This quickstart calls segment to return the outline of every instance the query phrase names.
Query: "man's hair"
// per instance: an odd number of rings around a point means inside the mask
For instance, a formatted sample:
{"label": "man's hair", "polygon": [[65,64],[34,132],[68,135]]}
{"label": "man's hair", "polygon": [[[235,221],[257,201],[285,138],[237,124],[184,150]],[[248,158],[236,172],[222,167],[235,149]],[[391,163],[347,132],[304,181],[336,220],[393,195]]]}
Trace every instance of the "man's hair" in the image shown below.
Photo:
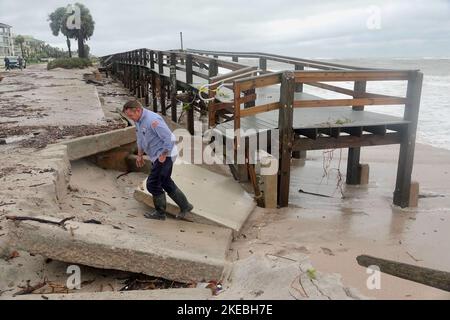
{"label": "man's hair", "polygon": [[142,108],[142,104],[137,100],[131,100],[124,104],[122,112],[124,112],[129,109],[140,109]]}

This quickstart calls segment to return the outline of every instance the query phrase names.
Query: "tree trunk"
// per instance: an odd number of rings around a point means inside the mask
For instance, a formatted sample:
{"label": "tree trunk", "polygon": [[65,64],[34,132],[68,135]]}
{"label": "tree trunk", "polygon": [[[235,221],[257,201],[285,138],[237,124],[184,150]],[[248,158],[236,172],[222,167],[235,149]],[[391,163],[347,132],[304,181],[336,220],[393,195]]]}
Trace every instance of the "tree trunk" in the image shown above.
{"label": "tree trunk", "polygon": [[69,53],[69,57],[72,58],[71,47],[71,43],[69,38],[67,36],[67,44]]}
{"label": "tree trunk", "polygon": [[81,29],[79,30],[78,41],[78,52],[79,58],[85,58],[84,44],[84,40],[83,38]]}
{"label": "tree trunk", "polygon": [[24,57],[23,43],[20,43],[22,57]]}

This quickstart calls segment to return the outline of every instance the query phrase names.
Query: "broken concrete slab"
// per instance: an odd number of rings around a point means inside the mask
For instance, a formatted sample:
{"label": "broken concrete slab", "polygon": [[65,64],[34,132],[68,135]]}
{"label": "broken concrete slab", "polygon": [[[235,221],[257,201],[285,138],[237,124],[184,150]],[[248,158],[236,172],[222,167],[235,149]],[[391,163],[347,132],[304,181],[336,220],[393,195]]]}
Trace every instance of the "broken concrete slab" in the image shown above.
{"label": "broken concrete slab", "polygon": [[136,136],[135,127],[126,127],[126,128],[110,131],[95,135],[81,137],[59,143],[66,145],[69,158],[71,161],[83,158],[116,148],[132,143],[136,141]]}
{"label": "broken concrete slab", "polygon": [[[233,230],[239,232],[249,216],[256,206],[254,201],[232,178],[215,173],[195,165],[183,164],[175,164],[173,168],[172,178],[178,186],[186,195],[188,199],[193,205],[194,209],[186,218],[187,220],[199,223],[222,226]],[[134,195],[135,199],[148,205],[153,207],[153,202],[152,195],[146,190],[146,180],[137,188]],[[171,198],[167,196],[167,209],[168,213],[175,215],[179,212],[179,208]]]}
{"label": "broken concrete slab", "polygon": [[181,289],[173,289],[129,291],[111,292],[74,293],[64,294],[34,294],[18,296],[9,299],[14,300],[147,300],[206,300],[212,298],[212,292],[210,289],[200,288],[185,288]]}
{"label": "broken concrete slab", "polygon": [[[56,225],[30,221],[15,222],[11,221],[8,224],[8,241],[12,249],[26,251],[33,254],[39,254],[52,259],[61,261],[89,266],[97,268],[119,270],[145,274],[181,282],[200,282],[220,279],[227,266],[226,256],[231,240],[231,232],[223,228],[193,224],[179,220],[174,224],[158,221],[149,221],[153,226],[147,233],[139,229],[133,232],[129,231],[117,230],[113,226],[89,224],[72,221],[66,223],[66,229]],[[61,220],[51,217],[39,217],[47,220],[56,221]]]}

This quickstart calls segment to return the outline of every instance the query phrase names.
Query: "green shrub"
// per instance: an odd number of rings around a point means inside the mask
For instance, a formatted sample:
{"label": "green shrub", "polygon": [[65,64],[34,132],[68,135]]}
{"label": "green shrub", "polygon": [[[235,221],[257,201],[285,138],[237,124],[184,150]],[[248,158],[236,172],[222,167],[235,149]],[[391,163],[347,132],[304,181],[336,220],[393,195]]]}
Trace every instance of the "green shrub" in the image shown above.
{"label": "green shrub", "polygon": [[91,60],[83,58],[62,58],[60,59],[56,59],[52,61],[47,64],[47,69],[49,70],[57,68],[72,69],[77,68],[82,69],[87,67],[92,66],[92,64]]}

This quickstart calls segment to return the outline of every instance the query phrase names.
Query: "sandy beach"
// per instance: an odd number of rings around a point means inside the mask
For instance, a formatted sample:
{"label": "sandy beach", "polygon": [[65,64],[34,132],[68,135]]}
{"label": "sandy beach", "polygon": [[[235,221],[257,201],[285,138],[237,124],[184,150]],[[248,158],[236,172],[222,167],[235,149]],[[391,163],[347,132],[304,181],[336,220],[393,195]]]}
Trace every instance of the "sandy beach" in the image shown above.
{"label": "sandy beach", "polygon": [[[217,299],[239,299],[276,298],[283,299],[306,298],[291,288],[300,264],[306,261],[318,272],[329,275],[336,274],[345,287],[357,289],[361,297],[380,299],[450,299],[450,293],[383,274],[380,290],[369,290],[366,284],[369,274],[356,263],[356,257],[362,254],[450,272],[450,183],[450,151],[417,143],[414,163],[413,180],[420,183],[420,198],[418,208],[401,209],[392,205],[392,196],[395,185],[398,151],[398,146],[368,147],[362,149],[361,162],[370,165],[370,177],[368,186],[353,186],[339,185],[339,173],[345,178],[347,150],[334,150],[332,158],[322,151],[308,152],[307,160],[293,160],[292,165],[290,204],[288,208],[278,209],[256,208],[240,233],[231,244],[229,256],[236,266],[236,277],[227,282],[224,291]],[[83,74],[93,70],[74,71],[60,70],[49,72],[41,65],[31,67],[22,73],[16,71],[8,73],[0,88],[0,134],[5,134],[19,123],[33,129],[7,138],[7,143],[0,146],[0,254],[0,299],[8,298],[29,280],[34,283],[46,277],[63,284],[66,264],[21,252],[13,259],[6,243],[6,216],[20,213],[35,214],[39,212],[58,217],[63,211],[65,216],[77,215],[77,219],[95,219],[124,229],[145,226],[146,220],[141,215],[149,208],[132,198],[134,189],[147,175],[133,172],[118,178],[123,172],[102,169],[85,159],[72,162],[67,175],[69,190],[63,198],[56,197],[51,186],[47,188],[34,188],[54,173],[47,170],[54,160],[34,162],[39,150],[21,144],[38,132],[44,134],[47,126],[76,126],[80,125],[105,126],[103,131],[125,125],[115,111],[129,98],[128,93],[115,81],[100,87],[87,84],[83,81]],[[117,291],[124,285],[116,278],[127,277],[123,273],[86,267],[86,278],[96,280],[82,287],[82,292]],[[37,118],[30,117],[27,112],[9,117],[2,116],[13,100],[43,113]],[[58,135],[54,142],[79,135],[70,132]],[[224,167],[215,167],[213,171],[232,176]],[[259,289],[258,276],[265,279],[264,290]],[[251,274],[255,277],[253,283],[240,281]],[[328,197],[300,193],[299,189]],[[263,256],[268,265],[257,263]],[[60,88],[57,93],[47,93],[55,88]],[[68,92],[75,97],[66,98]],[[22,96],[14,98],[15,93]]]}

